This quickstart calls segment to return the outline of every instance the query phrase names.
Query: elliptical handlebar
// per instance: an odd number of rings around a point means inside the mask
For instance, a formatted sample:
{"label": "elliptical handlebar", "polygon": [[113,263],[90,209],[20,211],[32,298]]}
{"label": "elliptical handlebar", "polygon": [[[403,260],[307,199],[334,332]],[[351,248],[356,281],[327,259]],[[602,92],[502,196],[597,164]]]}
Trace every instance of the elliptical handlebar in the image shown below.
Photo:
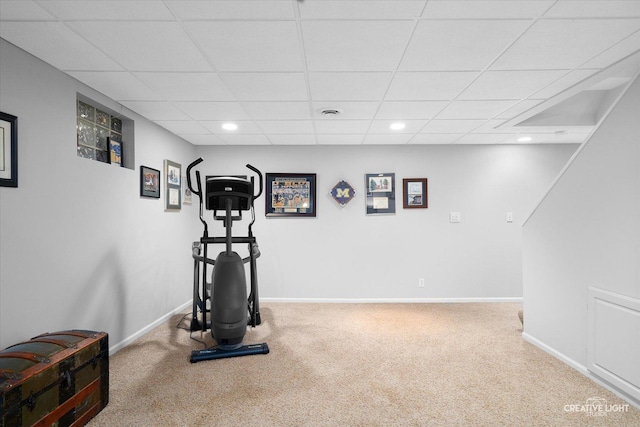
{"label": "elliptical handlebar", "polygon": [[200,163],[203,162],[203,158],[198,158],[190,164],[187,168],[187,184],[189,189],[192,193],[197,195],[199,200],[199,218],[204,228],[203,237],[208,237],[208,226],[207,222],[203,219],[203,204],[204,198],[203,198],[200,174],[197,169],[195,173],[196,175],[197,191],[193,188],[191,180],[191,169],[196,166]]}
{"label": "elliptical handlebar", "polygon": [[193,188],[191,180],[191,169],[196,166],[204,160],[202,158],[198,158],[190,164],[187,168],[187,182],[189,190],[193,193],[201,197],[202,193],[199,171],[196,171],[197,191]]}
{"label": "elliptical handlebar", "polygon": [[259,176],[259,190],[258,194],[253,196],[255,200],[256,199],[259,198],[263,191],[263,176],[261,172],[256,168],[250,164],[248,164],[245,166],[254,172]]}

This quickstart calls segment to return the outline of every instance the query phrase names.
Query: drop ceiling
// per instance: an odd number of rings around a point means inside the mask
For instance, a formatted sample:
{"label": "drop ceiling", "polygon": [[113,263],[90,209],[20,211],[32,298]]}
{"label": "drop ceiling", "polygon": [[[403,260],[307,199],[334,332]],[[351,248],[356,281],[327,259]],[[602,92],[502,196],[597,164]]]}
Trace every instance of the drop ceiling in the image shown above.
{"label": "drop ceiling", "polygon": [[[528,136],[528,143],[582,143],[620,90],[640,71],[640,1],[600,1],[432,0],[428,1],[234,0],[227,1],[151,0],[115,1],[0,0],[0,37],[39,58],[195,145],[412,144],[510,144]],[[222,124],[235,122],[237,130],[224,130]],[[389,127],[398,121],[405,125],[397,131]],[[337,110],[340,114],[323,114],[323,110]]]}

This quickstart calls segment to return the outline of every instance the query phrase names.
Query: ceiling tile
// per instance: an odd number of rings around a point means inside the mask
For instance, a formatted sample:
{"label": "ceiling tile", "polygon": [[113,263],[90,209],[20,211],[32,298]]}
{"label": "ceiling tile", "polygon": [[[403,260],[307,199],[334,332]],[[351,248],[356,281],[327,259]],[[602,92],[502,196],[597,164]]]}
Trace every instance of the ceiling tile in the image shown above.
{"label": "ceiling tile", "polygon": [[552,97],[561,92],[569,88],[583,80],[594,74],[597,70],[588,69],[590,70],[574,70],[566,74],[546,87],[535,93],[531,96],[540,99],[544,99]]}
{"label": "ceiling tile", "polygon": [[528,100],[524,100],[505,110],[499,113],[496,118],[501,119],[510,119],[519,115],[540,104],[544,100],[538,99],[530,99]]}
{"label": "ceiling tile", "polygon": [[303,73],[221,73],[220,76],[223,81],[239,101],[299,101],[307,99],[307,92],[305,78]]}
{"label": "ceiling tile", "polygon": [[357,133],[361,134],[366,133],[371,122],[368,120],[330,120],[320,120],[316,121],[316,131],[320,134],[346,134]]}
{"label": "ceiling tile", "polygon": [[138,79],[151,88],[165,100],[176,101],[205,101],[209,100],[226,101],[235,101],[233,94],[227,88],[217,74],[213,73],[188,73],[184,72],[164,73],[137,72],[132,74]]}
{"label": "ceiling tile", "polygon": [[363,1],[347,1],[323,0],[319,1],[309,0],[296,2],[298,4],[301,18],[306,19],[413,19],[421,14],[426,2],[425,0],[418,1],[390,0],[383,1],[379,0]]}
{"label": "ceiling tile", "polygon": [[638,53],[638,46],[640,46],[640,32],[637,32],[611,47],[607,50],[581,66],[581,68],[604,68],[634,53]]}
{"label": "ceiling tile", "polygon": [[158,94],[142,83],[129,72],[121,71],[70,71],[68,74],[85,84],[93,88],[117,101],[129,100],[142,101],[159,101],[163,100]]}
{"label": "ceiling tile", "polygon": [[364,101],[371,100],[381,100],[389,85],[392,73],[383,72],[338,73],[340,72],[316,73],[309,73],[309,82],[312,99],[315,101],[330,100],[336,101],[343,100],[360,100]]}
{"label": "ceiling tile", "polygon": [[27,20],[34,21],[55,19],[54,17],[33,1],[29,0],[2,0],[0,3],[0,19],[9,21],[14,20]]}
{"label": "ceiling tile", "polygon": [[242,102],[243,107],[254,120],[272,120],[285,119],[292,120],[311,119],[312,117],[308,102],[268,102]]}
{"label": "ceiling tile", "polygon": [[196,121],[190,120],[181,121],[175,120],[159,120],[154,122],[175,134],[182,135],[206,135],[211,133],[204,127]]}
{"label": "ceiling tile", "polygon": [[[556,99],[581,89],[610,88],[640,71],[640,1],[467,0],[142,0],[126,2],[119,0],[19,0],[0,0],[0,37],[8,41],[60,69],[99,92],[196,145],[276,145],[514,143],[516,136],[531,133],[535,143],[580,143],[594,128],[587,120],[584,126],[514,126]],[[231,120],[241,127],[233,132],[221,130],[221,125]],[[400,132],[389,130],[390,122],[403,121],[407,127]],[[325,109],[337,109],[340,115],[322,115]]]}
{"label": "ceiling tile", "polygon": [[287,134],[283,135],[277,134],[271,134],[267,136],[273,145],[316,145],[316,138],[314,134]]}
{"label": "ceiling tile", "polygon": [[381,103],[376,115],[376,119],[429,119],[434,117],[447,105],[448,101],[385,101]]}
{"label": "ceiling tile", "polygon": [[637,0],[625,1],[616,1],[614,0],[600,1],[589,0],[591,1],[560,1],[555,3],[545,14],[545,18],[621,18],[626,18],[633,17],[640,18],[640,4]]}
{"label": "ceiling tile", "polygon": [[38,2],[41,6],[59,19],[64,20],[171,20],[175,19],[161,0],[155,0],[117,1],[112,0],[88,1],[68,0],[64,1],[58,0],[49,0]]}
{"label": "ceiling tile", "polygon": [[190,117],[195,120],[248,120],[250,118],[240,103],[236,102],[190,102],[173,102],[172,104]]}
{"label": "ceiling tile", "polygon": [[303,64],[295,21],[198,21],[185,24],[190,33],[218,71],[302,71]]}
{"label": "ceiling tile", "polygon": [[179,23],[156,21],[151,22],[145,21],[132,22],[126,21],[75,21],[67,23],[71,28],[130,71],[212,71],[212,67],[207,62],[201,53],[191,41]]}
{"label": "ceiling tile", "polygon": [[256,123],[266,134],[314,134],[314,129],[313,122],[310,120],[271,120],[267,121],[257,121]]}
{"label": "ceiling tile", "polygon": [[495,133],[499,133],[512,134],[516,132],[513,127],[509,126],[501,126],[507,121],[504,119],[493,119],[487,121],[480,126],[474,129],[474,133],[488,133],[486,134]]}
{"label": "ceiling tile", "polygon": [[457,99],[465,100],[514,99],[521,99],[526,98],[539,91],[567,73],[567,70],[538,70],[536,71],[488,71],[481,74]]}
{"label": "ceiling tile", "polygon": [[462,1],[440,0],[430,0],[427,5],[423,14],[423,18],[434,19],[503,19],[526,18],[535,18],[541,16],[555,1],[551,0],[547,1],[537,0],[522,1],[512,0],[508,1],[500,0],[489,1],[475,0]]}
{"label": "ceiling tile", "polygon": [[421,133],[444,134],[450,133],[455,134],[463,134],[471,131],[483,124],[486,120],[431,120],[426,126],[422,128]]}
{"label": "ceiling tile", "polygon": [[408,46],[399,69],[406,71],[457,70],[482,70],[489,66],[531,23],[525,20],[450,20],[436,21],[426,20],[420,21]]}
{"label": "ceiling tile", "polygon": [[[379,103],[376,101],[363,102],[341,101],[312,102],[313,111],[315,120],[345,120],[372,119],[376,113]],[[328,109],[337,109],[341,113],[337,116],[325,116],[320,112]]]}
{"label": "ceiling tile", "polygon": [[252,0],[248,1],[238,0],[217,1],[187,0],[166,0],[164,1],[178,18],[189,20],[209,20],[237,19],[248,20],[263,19],[267,20],[272,19],[291,19],[295,17],[291,1],[287,0],[282,0],[270,1],[266,0],[256,1]]}
{"label": "ceiling tile", "polygon": [[98,50],[77,34],[61,23],[53,22],[10,22],[2,21],[0,28],[0,37],[8,41],[57,68],[63,70],[80,70],[111,71],[122,70],[123,68],[103,53]]}
{"label": "ceiling tile", "polygon": [[449,100],[454,98],[474,80],[480,74],[476,72],[400,72],[396,73],[387,93],[384,100]]}
{"label": "ceiling tile", "polygon": [[345,70],[360,71],[390,71],[396,69],[414,26],[413,21],[302,21],[302,31],[305,47],[307,67],[311,71],[341,71]]}
{"label": "ceiling tile", "polygon": [[123,101],[121,104],[152,121],[161,120],[188,120],[189,117],[167,102],[141,101]]}
{"label": "ceiling tile", "polygon": [[488,100],[486,101],[454,101],[445,108],[437,117],[439,119],[488,119],[492,118],[501,112],[515,105],[515,101],[494,101]]}
{"label": "ceiling tile", "polygon": [[640,19],[589,19],[575,20],[561,19],[547,20],[543,19],[538,21],[497,60],[490,68],[495,69],[570,69],[580,66],[602,52],[640,29]]}

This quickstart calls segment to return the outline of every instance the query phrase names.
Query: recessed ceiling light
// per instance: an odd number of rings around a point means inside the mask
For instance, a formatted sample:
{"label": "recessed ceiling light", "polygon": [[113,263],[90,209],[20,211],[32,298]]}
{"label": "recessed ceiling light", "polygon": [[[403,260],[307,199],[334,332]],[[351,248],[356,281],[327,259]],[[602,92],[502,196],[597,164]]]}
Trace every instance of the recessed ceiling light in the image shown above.
{"label": "recessed ceiling light", "polygon": [[517,142],[528,142],[532,141],[532,137],[526,136],[525,136],[518,138]]}
{"label": "recessed ceiling light", "polygon": [[396,122],[397,123],[393,123],[390,125],[390,129],[395,130],[401,130],[405,128],[405,124],[404,123]]}
{"label": "recessed ceiling light", "polygon": [[238,129],[238,128],[237,124],[233,123],[226,123],[222,125],[222,128],[226,130],[233,131]]}

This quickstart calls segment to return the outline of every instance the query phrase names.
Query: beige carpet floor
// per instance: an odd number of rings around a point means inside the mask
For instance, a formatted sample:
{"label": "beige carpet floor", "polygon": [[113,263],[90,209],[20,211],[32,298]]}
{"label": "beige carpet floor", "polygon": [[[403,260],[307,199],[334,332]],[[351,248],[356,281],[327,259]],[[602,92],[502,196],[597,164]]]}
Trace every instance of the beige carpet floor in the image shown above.
{"label": "beige carpet floor", "polygon": [[[110,362],[110,401],[107,407],[90,422],[90,427],[109,426],[598,426],[640,426],[640,411],[563,363],[524,341],[518,313],[521,305],[510,303],[409,304],[350,304],[264,303],[261,308],[263,324],[247,333],[245,343],[268,342],[270,354],[201,362],[192,365],[189,361],[190,351],[204,346],[190,339],[188,331],[176,327],[189,325],[178,315],[112,356]],[[607,408],[619,410],[591,413],[574,409],[584,407],[593,397],[606,402]],[[212,339],[208,334],[204,338],[210,346]]]}

